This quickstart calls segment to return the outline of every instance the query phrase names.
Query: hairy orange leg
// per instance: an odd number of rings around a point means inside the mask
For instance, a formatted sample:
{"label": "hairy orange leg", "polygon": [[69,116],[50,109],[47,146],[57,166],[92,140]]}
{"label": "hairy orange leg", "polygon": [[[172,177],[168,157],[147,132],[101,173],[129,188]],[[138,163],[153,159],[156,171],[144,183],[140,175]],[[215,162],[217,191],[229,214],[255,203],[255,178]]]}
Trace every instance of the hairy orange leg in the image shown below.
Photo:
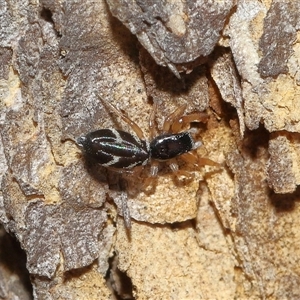
{"label": "hairy orange leg", "polygon": [[173,163],[169,163],[169,166],[179,181],[180,181],[179,177],[181,176],[185,178],[185,179],[189,181],[193,179],[194,178],[194,174],[183,170],[179,170],[178,165],[177,163],[171,162]]}
{"label": "hairy orange leg", "polygon": [[187,105],[185,104],[178,108],[172,113],[168,116],[166,118],[163,125],[163,132],[169,132],[171,128],[171,126],[174,122],[176,120],[182,116],[185,110]]}
{"label": "hairy orange leg", "polygon": [[172,132],[176,133],[181,131],[183,126],[187,124],[189,124],[193,122],[200,122],[204,123],[207,122],[208,118],[208,115],[205,113],[201,112],[198,112],[183,116],[177,120],[175,120],[171,127],[172,131]]}
{"label": "hairy orange leg", "polygon": [[190,152],[188,152],[183,154],[182,153],[181,157],[184,161],[191,164],[195,166],[202,166],[206,165],[220,167],[220,164],[210,159],[206,158],[199,157],[196,155]]}
{"label": "hairy orange leg", "polygon": [[98,94],[99,99],[107,106],[117,115],[122,118],[122,120],[126,122],[132,129],[141,140],[145,140],[143,132],[139,126],[133,121],[124,113],[122,112],[112,104],[109,102],[104,101]]}

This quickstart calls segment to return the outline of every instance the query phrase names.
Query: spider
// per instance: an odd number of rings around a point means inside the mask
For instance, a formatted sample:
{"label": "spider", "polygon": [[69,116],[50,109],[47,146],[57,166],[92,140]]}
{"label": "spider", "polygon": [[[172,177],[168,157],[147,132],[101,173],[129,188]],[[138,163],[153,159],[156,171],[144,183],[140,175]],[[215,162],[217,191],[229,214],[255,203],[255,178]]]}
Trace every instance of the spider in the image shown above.
{"label": "spider", "polygon": [[[156,177],[158,173],[159,161],[170,161],[169,166],[174,173],[190,178],[191,174],[187,171],[179,170],[178,165],[174,159],[179,156],[185,161],[194,165],[204,165],[219,166],[219,164],[207,158],[200,158],[191,152],[201,146],[202,142],[198,141],[196,142],[192,136],[197,130],[193,128],[186,131],[182,131],[183,126],[192,122],[206,122],[208,118],[207,113],[198,112],[187,115],[183,115],[186,108],[186,104],[181,106],[165,118],[161,132],[154,137],[155,133],[155,128],[154,121],[156,109],[156,105],[150,117],[149,125],[150,129],[150,142],[145,139],[143,132],[140,127],[125,114],[110,103],[105,101],[99,96],[98,96],[111,110],[131,127],[135,134],[130,133],[112,128],[96,130],[78,138],[77,143],[82,149],[87,158],[91,158],[100,165],[116,171],[123,172],[129,171],[138,166],[144,166],[151,162],[150,173],[150,179]],[[125,225],[129,230],[130,226],[130,215],[126,199],[122,205],[123,214]]]}

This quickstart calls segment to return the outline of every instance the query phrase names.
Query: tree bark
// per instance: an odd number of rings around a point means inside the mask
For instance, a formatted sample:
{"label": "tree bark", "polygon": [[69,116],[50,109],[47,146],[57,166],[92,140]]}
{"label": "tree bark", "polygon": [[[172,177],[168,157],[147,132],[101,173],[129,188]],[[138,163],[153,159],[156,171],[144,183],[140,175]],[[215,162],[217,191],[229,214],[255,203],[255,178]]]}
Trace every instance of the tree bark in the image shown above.
{"label": "tree bark", "polygon": [[[110,0],[104,1],[66,1],[44,0],[30,3],[0,0],[0,55],[1,116],[0,165],[1,169],[0,220],[5,230],[16,237],[27,256],[27,269],[30,274],[34,299],[200,299],[297,299],[300,294],[300,279],[298,273],[300,212],[298,207],[300,175],[299,68],[300,55],[298,38],[300,6],[297,1],[272,2],[250,1],[193,1],[179,2]],[[99,128],[117,128],[133,133],[132,128],[107,108],[108,101],[123,112],[143,130],[146,140],[150,138],[149,120],[155,106],[155,125],[159,135],[165,118],[182,105],[186,105],[185,114],[204,111],[210,116],[207,123],[190,124],[197,129],[197,139],[204,144],[197,150],[197,156],[218,162],[219,166],[191,165],[178,158],[179,169],[191,175],[191,180],[179,180],[165,163],[161,165],[151,190],[144,189],[143,183],[148,176],[150,166],[131,173],[118,173],[100,166],[85,158],[76,142],[77,138]],[[12,286],[12,274],[4,270],[10,259],[2,255],[0,262],[0,297],[6,299],[30,297],[24,283],[23,294]],[[123,217],[124,200],[129,208],[132,229],[125,229]],[[27,282],[20,275],[20,282]]]}

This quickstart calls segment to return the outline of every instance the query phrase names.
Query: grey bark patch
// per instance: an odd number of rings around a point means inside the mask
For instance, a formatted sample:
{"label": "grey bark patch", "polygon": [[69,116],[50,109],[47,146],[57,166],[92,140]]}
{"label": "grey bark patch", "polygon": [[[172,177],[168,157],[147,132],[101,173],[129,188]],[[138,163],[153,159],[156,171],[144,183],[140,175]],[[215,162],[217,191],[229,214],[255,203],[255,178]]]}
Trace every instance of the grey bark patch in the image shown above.
{"label": "grey bark patch", "polygon": [[106,220],[106,215],[104,211],[87,208],[80,210],[74,210],[74,208],[64,205],[59,206],[51,205],[46,205],[41,202],[33,202],[28,207],[26,211],[26,233],[23,242],[23,246],[27,253],[27,265],[30,273],[50,278],[53,277],[60,260],[61,250],[64,258],[64,269],[67,270],[75,269],[84,267],[92,263],[99,256],[99,242],[98,238],[103,225]]}
{"label": "grey bark patch", "polygon": [[159,1],[153,0],[145,2],[141,1],[113,0],[108,0],[107,2],[113,15],[119,19],[132,33],[136,35],[140,42],[153,58],[157,64],[164,66],[168,66],[175,75],[179,77],[175,64],[183,64],[193,61],[199,57],[209,55],[213,50],[220,37],[220,33],[231,10],[234,5],[234,0],[207,2],[199,0],[174,3],[169,3],[166,1]]}
{"label": "grey bark patch", "polygon": [[293,53],[292,46],[296,38],[296,34],[297,26],[299,29],[299,19],[300,3],[297,1],[286,2],[288,1],[273,1],[264,22],[264,32],[260,40],[260,49],[263,54],[263,56],[258,65],[258,70],[261,75],[265,77],[272,76],[276,76],[282,73],[287,73],[288,71],[287,62],[289,58]]}

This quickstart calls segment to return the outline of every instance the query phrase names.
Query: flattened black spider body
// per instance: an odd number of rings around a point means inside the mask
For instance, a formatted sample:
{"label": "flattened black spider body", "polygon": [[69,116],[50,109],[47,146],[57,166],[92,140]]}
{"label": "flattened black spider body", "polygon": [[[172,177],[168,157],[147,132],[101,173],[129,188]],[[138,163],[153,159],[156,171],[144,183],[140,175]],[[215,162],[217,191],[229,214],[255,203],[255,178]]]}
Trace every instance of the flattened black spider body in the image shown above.
{"label": "flattened black spider body", "polygon": [[168,160],[190,151],[193,149],[195,144],[189,132],[184,132],[176,134],[166,134],[157,136],[150,144],[150,148],[151,158],[158,160]]}
{"label": "flattened black spider body", "polygon": [[189,132],[184,132],[176,134],[166,134],[160,135],[153,139],[150,144],[127,132],[113,129],[102,129],[89,133],[85,136],[80,137],[77,141],[78,145],[82,147],[86,155],[94,160],[101,165],[107,167],[130,169],[136,166],[142,165],[146,165],[150,158],[156,160],[162,161],[174,158],[195,148],[195,144]]}
{"label": "flattened black spider body", "polygon": [[89,133],[85,136],[78,138],[77,142],[83,149],[86,155],[94,160],[101,165],[107,167],[130,169],[136,166],[144,165],[148,162],[149,156],[149,148],[146,142],[131,134],[120,130],[110,129],[102,129]]}

